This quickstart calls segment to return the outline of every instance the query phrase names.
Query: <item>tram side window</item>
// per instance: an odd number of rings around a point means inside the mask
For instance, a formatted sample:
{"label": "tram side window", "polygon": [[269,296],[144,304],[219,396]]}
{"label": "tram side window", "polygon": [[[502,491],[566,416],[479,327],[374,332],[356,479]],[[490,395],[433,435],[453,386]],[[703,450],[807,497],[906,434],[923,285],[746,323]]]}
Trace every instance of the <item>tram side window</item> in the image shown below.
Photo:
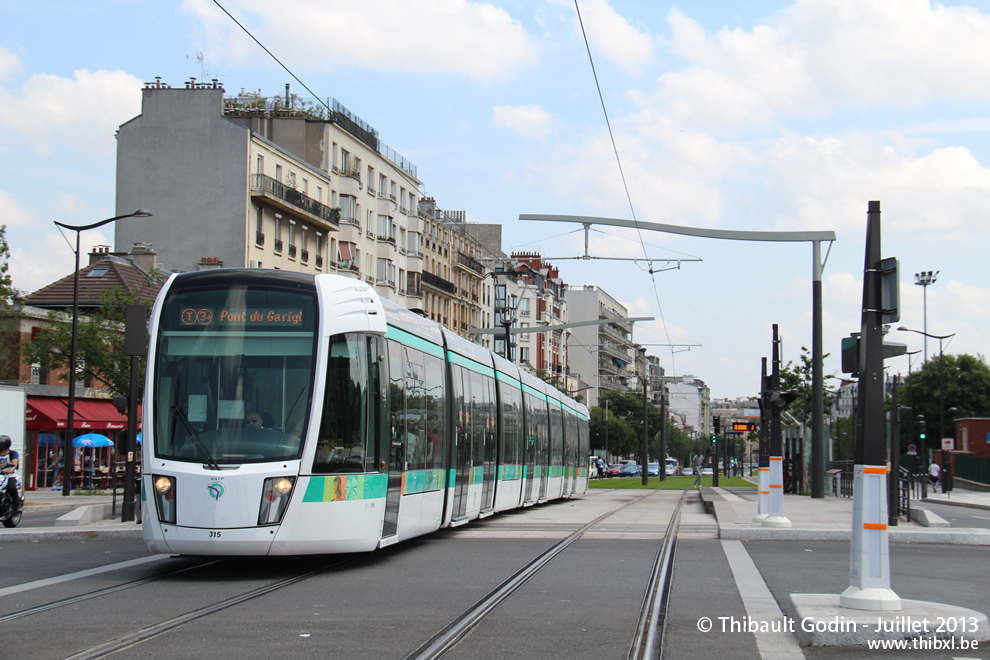
{"label": "tram side window", "polygon": [[548,417],[547,402],[545,398],[539,398],[530,394],[526,394],[526,408],[528,432],[528,438],[531,454],[535,459],[537,466],[547,466]]}
{"label": "tram side window", "polygon": [[[505,385],[500,387],[501,399],[501,418],[503,438],[503,466],[520,466],[524,461],[522,435],[522,419],[521,415],[522,397],[521,390]],[[518,478],[518,474],[513,470],[507,471],[511,478]]]}
{"label": "tram side window", "polygon": [[558,466],[563,465],[563,411],[561,407],[554,403],[550,403],[551,417],[551,465]]}
{"label": "tram side window", "polygon": [[369,338],[362,334],[349,333],[331,337],[321,422],[313,466],[313,474],[349,472],[363,472],[365,468],[369,433],[373,429],[376,412],[377,393],[369,385],[369,365],[377,369],[377,363],[369,364],[369,350],[374,350],[374,345],[369,346]]}
{"label": "tram side window", "polygon": [[578,429],[578,419],[571,411],[565,411],[565,439],[566,443],[565,458],[566,465],[572,468],[576,468],[578,464],[578,455],[579,436]]}
{"label": "tram side window", "polygon": [[424,397],[427,416],[426,421],[426,447],[424,468],[429,469],[442,469],[444,457],[444,440],[447,436],[446,425],[446,390],[445,367],[444,361],[439,357],[423,353],[423,360],[425,375],[425,390]]}

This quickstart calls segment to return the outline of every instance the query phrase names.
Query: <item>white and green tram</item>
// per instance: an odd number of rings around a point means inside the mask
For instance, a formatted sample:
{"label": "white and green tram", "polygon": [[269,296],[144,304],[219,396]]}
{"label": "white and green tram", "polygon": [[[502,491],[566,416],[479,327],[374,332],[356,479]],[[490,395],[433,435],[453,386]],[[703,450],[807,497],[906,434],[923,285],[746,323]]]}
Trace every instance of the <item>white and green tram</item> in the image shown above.
{"label": "white and green tram", "polygon": [[589,472],[583,458],[589,451],[587,408],[508,361],[414,313],[381,299],[369,285],[347,277],[255,269],[222,269],[173,275],[159,294],[152,314],[143,424],[143,531],[152,552],[192,555],[294,555],[368,551],[506,510],[586,493]]}

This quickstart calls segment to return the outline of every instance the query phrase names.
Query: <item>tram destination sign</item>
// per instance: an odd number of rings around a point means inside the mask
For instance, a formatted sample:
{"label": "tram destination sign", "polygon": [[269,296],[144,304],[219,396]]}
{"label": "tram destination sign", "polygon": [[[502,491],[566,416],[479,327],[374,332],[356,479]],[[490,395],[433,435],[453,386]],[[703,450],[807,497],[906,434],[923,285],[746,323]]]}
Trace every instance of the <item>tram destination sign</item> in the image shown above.
{"label": "tram destination sign", "polygon": [[750,422],[733,422],[730,429],[734,432],[751,432],[755,430],[755,424]]}
{"label": "tram destination sign", "polygon": [[207,307],[185,307],[180,310],[180,326],[188,328],[212,328],[216,329],[225,326],[236,326],[242,328],[254,326],[269,328],[273,326],[282,327],[302,327],[304,320],[304,315],[302,309],[270,308],[242,309],[215,309]]}

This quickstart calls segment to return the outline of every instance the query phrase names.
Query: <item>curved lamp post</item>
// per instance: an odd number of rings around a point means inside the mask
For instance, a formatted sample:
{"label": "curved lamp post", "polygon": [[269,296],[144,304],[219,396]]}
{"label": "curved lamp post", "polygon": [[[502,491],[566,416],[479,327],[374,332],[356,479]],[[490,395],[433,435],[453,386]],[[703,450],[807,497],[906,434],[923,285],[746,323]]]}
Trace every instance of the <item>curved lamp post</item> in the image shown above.
{"label": "curved lamp post", "polygon": [[939,433],[940,431],[939,443],[944,436],[944,373],[943,350],[943,340],[953,337],[955,333],[947,335],[941,336],[930,334],[926,332],[912,329],[902,326],[897,328],[898,331],[906,331],[924,335],[924,336],[939,340],[939,357],[940,379],[939,411],[940,419]]}
{"label": "curved lamp post", "polygon": [[54,220],[56,226],[76,232],[75,255],[75,267],[73,275],[73,306],[71,332],[71,343],[69,363],[69,386],[66,425],[66,437],[63,458],[63,496],[69,496],[71,492],[71,482],[73,470],[74,452],[72,445],[76,380],[77,333],[78,315],[78,299],[80,240],[80,235],[82,231],[94,229],[121,219],[133,217],[149,217],[153,214],[146,209],[141,208],[129,214],[117,216],[84,226],[71,226]]}

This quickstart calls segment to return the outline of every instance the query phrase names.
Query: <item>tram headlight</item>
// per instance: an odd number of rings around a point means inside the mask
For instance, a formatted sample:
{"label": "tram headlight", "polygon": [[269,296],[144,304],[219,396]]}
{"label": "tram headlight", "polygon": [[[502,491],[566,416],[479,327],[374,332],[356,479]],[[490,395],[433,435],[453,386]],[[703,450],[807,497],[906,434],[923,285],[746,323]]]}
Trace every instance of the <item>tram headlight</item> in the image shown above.
{"label": "tram headlight", "polygon": [[292,490],[294,486],[295,477],[274,477],[265,479],[263,487],[258,520],[258,525],[276,525],[280,523],[289,502]]}
{"label": "tram headlight", "polygon": [[176,524],[176,485],[175,478],[171,476],[156,475],[152,475],[153,488],[159,520],[161,523]]}

